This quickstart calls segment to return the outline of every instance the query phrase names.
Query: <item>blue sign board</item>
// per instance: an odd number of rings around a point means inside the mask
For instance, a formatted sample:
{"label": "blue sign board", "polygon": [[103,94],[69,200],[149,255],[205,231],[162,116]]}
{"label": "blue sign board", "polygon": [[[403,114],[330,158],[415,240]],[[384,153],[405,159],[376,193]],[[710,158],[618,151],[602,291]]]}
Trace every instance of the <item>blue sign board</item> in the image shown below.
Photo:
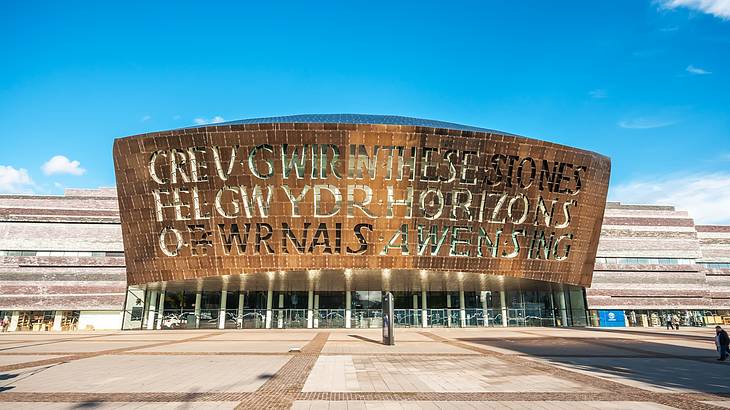
{"label": "blue sign board", "polygon": [[600,327],[625,327],[625,315],[623,310],[599,310],[599,323]]}

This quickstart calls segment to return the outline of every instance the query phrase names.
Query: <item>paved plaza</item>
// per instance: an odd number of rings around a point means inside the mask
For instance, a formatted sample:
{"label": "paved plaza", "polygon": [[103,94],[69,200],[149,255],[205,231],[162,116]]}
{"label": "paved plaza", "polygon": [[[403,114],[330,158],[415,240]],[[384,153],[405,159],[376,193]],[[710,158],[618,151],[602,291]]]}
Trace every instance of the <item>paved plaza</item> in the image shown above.
{"label": "paved plaza", "polygon": [[299,409],[661,409],[673,408],[690,409],[730,408],[730,363],[717,362],[712,328],[691,328],[674,331],[651,329],[559,329],[537,328],[486,329],[430,329],[396,329],[397,345],[380,345],[380,329],[142,331],[54,333],[0,333],[0,408],[25,409],[174,409],[292,408]]}

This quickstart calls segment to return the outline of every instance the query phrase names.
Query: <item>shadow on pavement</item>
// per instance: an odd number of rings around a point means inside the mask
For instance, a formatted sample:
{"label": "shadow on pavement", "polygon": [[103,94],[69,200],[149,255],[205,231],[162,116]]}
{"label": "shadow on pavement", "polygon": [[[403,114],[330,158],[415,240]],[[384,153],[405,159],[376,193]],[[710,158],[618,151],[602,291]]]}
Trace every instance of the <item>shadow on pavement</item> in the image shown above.
{"label": "shadow on pavement", "polygon": [[[0,382],[12,379],[17,377],[18,375],[19,374],[5,373],[0,373]],[[7,386],[0,386],[0,393],[10,390],[14,388],[14,386],[9,386],[5,385]]]}
{"label": "shadow on pavement", "polygon": [[717,361],[717,353],[709,337],[703,339],[709,343],[707,348],[690,347],[679,344],[672,345],[634,339],[557,337],[536,334],[534,338],[508,338],[504,339],[460,338],[458,340],[488,347],[506,350],[542,359],[550,363],[588,372],[598,376],[629,384],[643,383],[641,387],[659,391],[678,391],[716,393],[730,393],[730,363]]}
{"label": "shadow on pavement", "polygon": [[350,334],[347,336],[354,338],[364,341],[381,345],[382,344],[384,344],[379,340],[377,340],[369,338],[359,335],[354,334]]}
{"label": "shadow on pavement", "polygon": [[71,408],[76,409],[82,409],[99,407],[102,404],[99,402],[80,402],[82,403],[77,403]]}

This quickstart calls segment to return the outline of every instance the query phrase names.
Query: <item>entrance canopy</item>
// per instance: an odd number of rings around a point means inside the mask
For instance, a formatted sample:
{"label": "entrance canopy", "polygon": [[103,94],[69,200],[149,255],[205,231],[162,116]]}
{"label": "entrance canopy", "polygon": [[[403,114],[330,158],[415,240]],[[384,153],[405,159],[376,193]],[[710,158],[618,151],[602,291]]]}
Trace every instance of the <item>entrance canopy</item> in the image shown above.
{"label": "entrance canopy", "polygon": [[339,292],[347,290],[419,292],[423,290],[434,291],[458,292],[460,290],[477,292],[481,291],[554,289],[563,289],[562,284],[497,275],[451,272],[437,272],[421,270],[386,270],[338,269],[336,270],[278,271],[240,275],[214,276],[198,279],[148,283],[145,287],[150,290],[185,291],[300,291]]}

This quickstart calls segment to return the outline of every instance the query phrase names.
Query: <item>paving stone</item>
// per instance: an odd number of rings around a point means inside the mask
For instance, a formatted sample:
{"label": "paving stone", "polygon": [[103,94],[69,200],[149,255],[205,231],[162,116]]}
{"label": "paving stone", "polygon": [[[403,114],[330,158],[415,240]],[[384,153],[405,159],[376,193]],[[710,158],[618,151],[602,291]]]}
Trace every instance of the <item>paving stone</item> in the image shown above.
{"label": "paving stone", "polygon": [[[210,408],[275,409],[525,409],[545,410],[570,409],[707,409],[730,408],[730,388],[723,371],[730,365],[716,362],[709,329],[688,329],[680,332],[585,329],[397,329],[397,346],[380,345],[378,329],[198,331],[14,334],[0,334],[0,408],[21,409],[99,408],[104,409]],[[301,346],[301,352],[288,352],[289,345]]]}

